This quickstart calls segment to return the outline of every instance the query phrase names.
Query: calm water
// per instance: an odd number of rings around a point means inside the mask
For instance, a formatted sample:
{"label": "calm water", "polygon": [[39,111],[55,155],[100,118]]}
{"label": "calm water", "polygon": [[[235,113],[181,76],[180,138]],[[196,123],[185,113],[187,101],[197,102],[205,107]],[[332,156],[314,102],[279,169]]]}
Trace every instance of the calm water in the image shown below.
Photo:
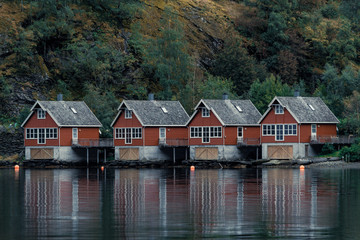
{"label": "calm water", "polygon": [[348,169],[307,169],[303,171],[291,169],[196,170],[192,173],[187,169],[167,169],[163,170],[143,169],[139,170],[133,169],[122,170],[114,169],[107,169],[103,172],[97,169],[44,170],[24,169],[16,172],[12,169],[0,169],[0,239],[149,239],[182,238],[237,239],[241,238],[266,239],[272,238],[297,239],[360,239],[360,170]]}

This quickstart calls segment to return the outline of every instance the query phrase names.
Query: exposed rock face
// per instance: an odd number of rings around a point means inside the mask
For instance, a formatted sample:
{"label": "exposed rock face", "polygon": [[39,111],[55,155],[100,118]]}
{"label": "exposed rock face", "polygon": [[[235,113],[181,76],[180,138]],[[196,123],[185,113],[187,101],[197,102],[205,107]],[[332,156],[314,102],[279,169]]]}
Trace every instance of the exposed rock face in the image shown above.
{"label": "exposed rock face", "polygon": [[22,128],[18,129],[12,129],[8,130],[1,126],[0,127],[0,155],[5,156],[7,156],[17,154],[21,155],[23,153],[24,149],[24,143],[23,130]]}

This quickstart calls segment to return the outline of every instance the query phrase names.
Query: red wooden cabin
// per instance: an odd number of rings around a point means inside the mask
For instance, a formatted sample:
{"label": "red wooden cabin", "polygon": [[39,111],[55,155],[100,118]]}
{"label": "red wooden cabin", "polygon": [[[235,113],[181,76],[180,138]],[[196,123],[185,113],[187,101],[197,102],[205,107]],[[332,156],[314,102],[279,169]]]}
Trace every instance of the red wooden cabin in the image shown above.
{"label": "red wooden cabin", "polygon": [[118,114],[112,123],[115,149],[115,160],[169,160],[170,157],[163,148],[170,147],[187,147],[187,132],[186,123],[189,117],[179,101],[136,100],[124,100],[120,105]]}
{"label": "red wooden cabin", "polygon": [[80,153],[76,153],[73,147],[83,143],[88,145],[90,139],[93,141],[99,140],[99,129],[102,125],[96,117],[84,102],[72,101],[37,101],[33,106],[29,115],[22,125],[24,132],[25,160],[36,159],[52,159],[68,161],[76,161],[84,158]]}
{"label": "red wooden cabin", "polygon": [[[188,124],[188,129],[190,152],[190,159],[195,160],[238,160],[243,157],[246,147],[253,146],[260,146],[260,127],[258,123],[261,116],[259,112],[250,100],[229,100],[225,95],[223,100],[200,100],[195,108],[195,112],[190,118]],[[241,149],[238,147],[244,147]]]}
{"label": "red wooden cabin", "polygon": [[326,105],[319,97],[275,97],[271,102],[268,109],[264,114],[259,122],[262,129],[261,139],[262,147],[262,157],[269,159],[292,159],[312,156],[316,155],[316,149],[313,145],[328,142],[337,137],[337,131],[336,124],[340,122]]}

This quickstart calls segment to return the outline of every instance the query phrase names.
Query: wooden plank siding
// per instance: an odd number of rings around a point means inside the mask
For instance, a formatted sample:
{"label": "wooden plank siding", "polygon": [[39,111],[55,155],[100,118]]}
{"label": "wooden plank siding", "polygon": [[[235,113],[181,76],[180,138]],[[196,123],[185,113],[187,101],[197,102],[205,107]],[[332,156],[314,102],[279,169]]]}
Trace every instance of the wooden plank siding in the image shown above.
{"label": "wooden plank siding", "polygon": [[53,159],[54,157],[54,149],[52,148],[33,148],[35,149],[31,149],[30,152],[31,159]]}
{"label": "wooden plank siding", "polygon": [[268,154],[268,158],[271,159],[292,159],[293,157],[293,146],[285,145],[278,145],[274,146],[268,146],[267,148]]}
{"label": "wooden plank siding", "polygon": [[[295,119],[285,107],[284,110],[284,114],[275,114],[275,110],[273,109],[268,113],[261,123],[261,143],[280,143],[284,142],[289,143],[298,143],[300,138],[300,143],[309,143],[311,140],[311,124],[301,124],[299,125]],[[262,124],[297,124],[297,136],[288,136],[284,135],[284,141],[276,141],[274,136],[262,136]],[[336,128],[336,124],[317,124],[317,137],[321,137],[336,136],[337,134]]]}
{"label": "wooden plank siding", "polygon": [[[99,139],[99,128],[78,128],[78,139]],[[60,140],[61,146],[72,146],[72,128],[65,127],[67,128],[60,128]]]}

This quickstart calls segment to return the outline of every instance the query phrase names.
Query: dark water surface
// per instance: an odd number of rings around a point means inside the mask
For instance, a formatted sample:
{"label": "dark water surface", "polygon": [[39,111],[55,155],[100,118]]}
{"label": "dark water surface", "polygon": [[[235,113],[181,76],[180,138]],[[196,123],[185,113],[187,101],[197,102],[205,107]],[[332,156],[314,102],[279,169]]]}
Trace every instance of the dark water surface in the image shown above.
{"label": "dark water surface", "polygon": [[192,239],[203,238],[216,239],[267,239],[271,238],[296,239],[360,239],[360,169],[307,169],[303,171],[296,169],[247,169],[225,170],[196,170],[192,173],[187,169],[128,169],[124,170],[110,169],[103,171],[96,169],[37,170],[33,169],[21,169],[17,172],[12,169],[0,169],[0,239],[161,239],[187,238]]}

